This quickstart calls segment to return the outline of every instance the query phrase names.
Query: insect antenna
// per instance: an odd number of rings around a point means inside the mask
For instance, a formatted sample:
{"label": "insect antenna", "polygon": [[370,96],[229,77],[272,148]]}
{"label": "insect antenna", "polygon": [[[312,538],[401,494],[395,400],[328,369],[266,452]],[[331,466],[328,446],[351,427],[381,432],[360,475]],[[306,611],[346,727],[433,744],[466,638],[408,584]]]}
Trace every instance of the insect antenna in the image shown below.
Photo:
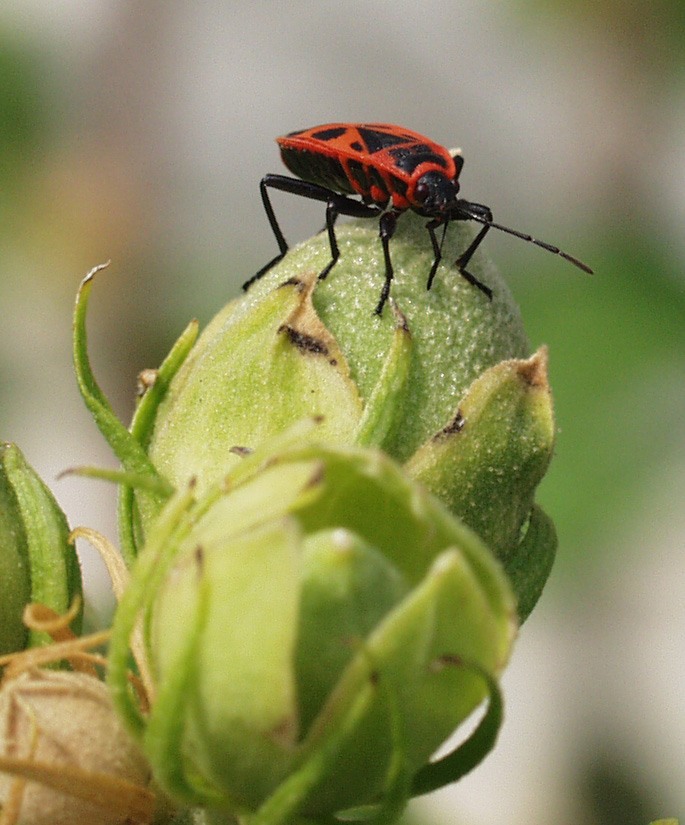
{"label": "insect antenna", "polygon": [[470,219],[487,226],[501,231],[533,244],[561,257],[585,272],[589,274],[593,274],[593,270],[587,265],[573,256],[557,247],[535,238],[530,235],[500,224],[486,218],[474,211],[468,210],[464,210]]}

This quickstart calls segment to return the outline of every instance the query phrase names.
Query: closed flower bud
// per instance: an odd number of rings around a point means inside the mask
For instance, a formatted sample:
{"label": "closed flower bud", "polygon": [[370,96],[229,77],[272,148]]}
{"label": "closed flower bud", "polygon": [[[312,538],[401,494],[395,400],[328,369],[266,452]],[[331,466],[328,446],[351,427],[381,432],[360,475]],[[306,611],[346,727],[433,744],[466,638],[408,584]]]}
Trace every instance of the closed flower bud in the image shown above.
{"label": "closed flower bud", "polygon": [[[50,491],[27,463],[18,448],[11,444],[0,444],[0,654],[18,650],[26,646],[46,643],[50,638],[43,633],[27,630],[22,620],[23,607],[30,602],[40,603],[60,614],[67,611],[74,597],[81,594],[80,569],[74,548],[68,541],[69,531],[66,519]],[[79,631],[80,615],[76,620],[74,630]]]}
{"label": "closed flower bud", "polygon": [[[428,292],[425,281],[432,255],[421,220],[412,215],[404,216],[392,244],[397,273],[393,288],[395,311],[388,305],[381,318],[373,313],[381,280],[382,256],[375,231],[365,222],[339,228],[341,257],[325,282],[316,281],[327,254],[327,239],[321,235],[293,250],[241,299],[231,302],[207,327],[176,376],[160,409],[150,443],[150,454],[156,465],[175,484],[194,476],[203,484],[220,477],[239,460],[230,450],[236,445],[254,446],[305,416],[323,416],[323,432],[316,434],[334,443],[359,443],[379,447],[401,462],[451,421],[462,397],[475,378],[502,360],[527,356],[528,344],[517,309],[507,288],[492,266],[481,262],[476,274],[495,290],[492,302],[447,266]],[[455,225],[444,248],[445,261],[453,257],[469,230]]]}
{"label": "closed flower bud", "polygon": [[[511,573],[516,566],[520,574],[514,579],[523,619],[532,609],[549,572],[557,543],[553,526],[542,512],[533,508],[534,492],[550,460],[554,438],[554,424],[544,350],[529,360],[529,347],[520,316],[506,285],[480,252],[472,261],[473,273],[493,290],[493,301],[462,278],[453,266],[442,267],[430,292],[425,288],[432,255],[421,219],[405,215],[392,242],[396,274],[391,299],[380,318],[374,312],[383,269],[382,254],[375,230],[365,222],[348,224],[337,231],[342,255],[325,282],[316,280],[329,255],[327,237],[319,236],[293,250],[243,297],[229,304],[208,326],[172,380],[145,439],[156,470],[178,487],[195,477],[200,489],[217,481],[240,462],[241,450],[251,450],[307,415],[323,418],[316,435],[320,443],[378,447],[401,463],[486,541]],[[471,227],[453,223],[443,250],[444,261],[454,260],[471,235]]]}
{"label": "closed flower bud", "polygon": [[[473,274],[493,291],[493,301],[462,278],[451,264],[441,267],[431,291],[425,287],[433,256],[422,220],[406,214],[392,240],[396,280],[382,316],[375,315],[384,266],[376,229],[355,221],[337,231],[341,257],[324,282],[317,278],[331,257],[327,238],[322,235],[292,250],[244,295],[220,312],[196,341],[196,327],[190,324],[152,379],[148,377],[129,433],[115,417],[90,373],[85,342],[85,311],[94,270],[83,283],[75,314],[75,358],[83,397],[122,463],[121,533],[125,558],[132,563],[131,581],[116,612],[108,675],[118,709],[141,740],[157,782],[178,802],[264,825],[290,825],[300,819],[330,821],[331,815],[369,805],[380,821],[393,821],[407,798],[453,781],[476,764],[493,744],[502,711],[497,678],[506,664],[518,623],[530,613],[548,576],[556,545],[553,525],[534,503],[535,489],[550,460],[555,432],[544,349],[531,357],[519,314],[507,288],[479,250],[470,263]],[[488,709],[468,743],[443,759],[430,761],[437,748],[487,696]],[[442,249],[444,261],[455,261],[474,230],[454,221]],[[127,681],[132,650],[145,677],[150,709],[139,707]]]}
{"label": "closed flower bud", "polygon": [[377,450],[316,445],[319,424],[306,440],[293,437],[291,446],[263,445],[219,485],[176,495],[150,530],[148,543],[138,559],[115,623],[111,663],[114,692],[129,717],[131,696],[124,679],[128,638],[139,621],[148,628],[146,653],[154,676],[150,716],[138,718],[142,740],[158,780],[175,798],[239,813],[272,810],[281,812],[260,822],[292,822],[295,814],[317,818],[367,803],[383,804],[398,761],[406,790],[437,748],[489,693],[487,677],[495,679],[506,663],[516,628],[514,599],[498,564],[473,532],[462,526],[437,499],[410,480],[393,461]]}

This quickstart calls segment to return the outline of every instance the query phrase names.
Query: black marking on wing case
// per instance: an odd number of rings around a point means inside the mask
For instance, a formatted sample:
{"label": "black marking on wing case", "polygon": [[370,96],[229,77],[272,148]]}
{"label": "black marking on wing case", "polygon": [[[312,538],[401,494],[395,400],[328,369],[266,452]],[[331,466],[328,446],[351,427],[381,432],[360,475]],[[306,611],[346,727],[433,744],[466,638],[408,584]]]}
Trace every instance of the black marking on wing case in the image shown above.
{"label": "black marking on wing case", "polygon": [[357,183],[362,190],[368,191],[370,185],[367,173],[363,164],[356,160],[348,160],[347,164],[347,168],[351,178]]}
{"label": "black marking on wing case", "polygon": [[326,142],[333,140],[341,136],[347,131],[347,127],[335,127],[313,132],[311,136],[312,138]]}
{"label": "black marking on wing case", "polygon": [[[380,200],[381,204],[385,202],[389,199],[390,195],[388,184],[379,171],[372,166],[367,165],[355,160],[351,159],[346,162],[346,167],[350,176],[364,195],[370,195],[372,186],[377,187],[386,197]],[[407,187],[406,183],[392,176],[393,185],[397,181],[396,190],[405,195]]]}
{"label": "black marking on wing case", "polygon": [[372,154],[409,141],[406,137],[381,131],[360,125],[358,132],[366,144],[368,154]]}
{"label": "black marking on wing case", "polygon": [[354,194],[355,191],[351,185],[340,163],[336,158],[305,150],[285,147],[281,147],[281,156],[285,165],[293,174],[302,179],[344,194]]}
{"label": "black marking on wing case", "polygon": [[417,143],[412,145],[400,148],[390,149],[389,153],[393,158],[398,168],[411,175],[418,166],[426,162],[434,163],[444,168],[448,167],[444,158],[437,154],[428,145]]}

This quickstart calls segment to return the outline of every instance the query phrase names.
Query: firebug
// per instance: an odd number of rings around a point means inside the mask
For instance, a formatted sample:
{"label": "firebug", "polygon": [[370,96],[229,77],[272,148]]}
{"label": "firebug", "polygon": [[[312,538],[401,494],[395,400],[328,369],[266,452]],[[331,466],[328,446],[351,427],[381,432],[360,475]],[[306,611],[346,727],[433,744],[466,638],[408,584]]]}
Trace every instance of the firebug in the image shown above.
{"label": "firebug", "polygon": [[[286,255],[288,246],[278,223],[269,195],[269,189],[279,190],[326,203],[326,225],[332,258],[318,276],[322,280],[327,277],[340,255],[335,233],[335,222],[340,215],[362,218],[378,218],[385,265],[385,280],[375,312],[380,315],[389,296],[393,275],[389,246],[400,215],[409,209],[429,219],[426,225],[434,255],[427,281],[427,289],[431,288],[442,255],[441,251],[447,227],[452,220],[473,220],[483,226],[455,263],[460,275],[491,299],[493,291],[468,271],[467,266],[489,230],[494,228],[515,236],[560,256],[586,272],[592,273],[590,267],[557,247],[495,222],[490,207],[458,197],[463,158],[420,134],[396,125],[373,123],[368,124],[332,123],[290,133],[277,139],[283,162],[296,178],[269,173],[260,181],[260,191],[265,211],[279,248],[279,253],[244,284],[246,290]],[[443,226],[441,242],[436,238],[436,229]]]}

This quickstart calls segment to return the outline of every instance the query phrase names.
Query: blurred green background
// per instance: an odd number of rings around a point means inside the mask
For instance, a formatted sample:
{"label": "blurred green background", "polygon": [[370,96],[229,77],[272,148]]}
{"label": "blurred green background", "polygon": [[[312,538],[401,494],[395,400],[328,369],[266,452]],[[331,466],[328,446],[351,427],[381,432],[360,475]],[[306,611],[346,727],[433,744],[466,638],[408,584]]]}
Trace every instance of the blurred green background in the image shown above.
{"label": "blurred green background", "polygon": [[[190,317],[206,322],[277,249],[259,202],[257,182],[265,172],[281,170],[273,136],[335,119],[397,122],[464,151],[463,196],[492,206],[497,220],[562,246],[596,268],[592,278],[533,247],[491,232],[486,244],[517,295],[534,345],[549,343],[559,429],[557,456],[540,496],[557,523],[561,541],[558,562],[542,601],[523,631],[505,682],[507,717],[497,751],[471,776],[414,807],[423,821],[464,825],[641,825],[658,816],[685,815],[685,506],[685,3],[675,2],[359,2],[125,2],[114,0],[4,0],[0,19],[0,438],[16,441],[53,489],[73,524],[88,524],[114,537],[113,492],[98,482],[54,476],[69,465],[114,463],[80,402],[70,367],[70,312],[78,281],[94,264],[113,259],[93,294],[90,330],[95,368],[118,413],[129,418],[137,372],[158,363]],[[321,207],[291,199],[279,209],[288,239],[301,240],[322,225]],[[82,547],[93,621],[105,621],[111,605],[106,579],[88,547]]]}

